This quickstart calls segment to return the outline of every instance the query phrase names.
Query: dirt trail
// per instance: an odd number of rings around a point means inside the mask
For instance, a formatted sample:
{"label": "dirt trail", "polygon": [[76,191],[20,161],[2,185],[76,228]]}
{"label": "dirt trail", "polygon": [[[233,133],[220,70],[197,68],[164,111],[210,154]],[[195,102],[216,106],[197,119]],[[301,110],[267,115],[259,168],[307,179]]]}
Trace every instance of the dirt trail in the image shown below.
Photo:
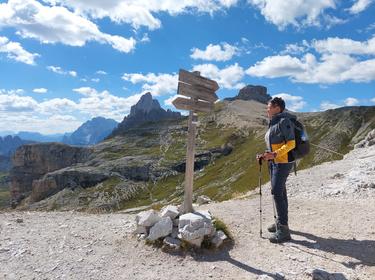
{"label": "dirt trail", "polygon": [[[290,224],[293,241],[281,245],[271,244],[267,239],[259,237],[259,197],[255,192],[246,198],[205,205],[201,209],[207,209],[227,223],[235,239],[235,245],[219,252],[187,253],[180,255],[172,255],[138,241],[131,233],[134,228],[134,214],[119,213],[98,215],[73,212],[0,212],[0,279],[190,279],[283,279],[311,279],[311,270],[319,268],[335,274],[336,279],[351,279],[366,280],[375,279],[375,190],[370,183],[374,181],[375,165],[375,153],[369,148],[353,151],[342,160],[330,163],[299,172],[298,176],[291,175],[289,179],[290,208]],[[271,198],[269,194],[269,188],[266,184],[263,197],[264,211],[263,230],[273,219]]]}

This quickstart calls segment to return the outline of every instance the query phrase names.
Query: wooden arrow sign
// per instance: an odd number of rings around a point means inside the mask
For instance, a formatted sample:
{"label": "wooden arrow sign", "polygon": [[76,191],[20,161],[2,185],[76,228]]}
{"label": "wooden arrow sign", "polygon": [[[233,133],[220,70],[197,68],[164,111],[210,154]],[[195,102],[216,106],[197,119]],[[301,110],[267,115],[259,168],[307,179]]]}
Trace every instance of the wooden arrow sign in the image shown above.
{"label": "wooden arrow sign", "polygon": [[192,86],[196,86],[207,89],[208,91],[212,91],[214,92],[219,89],[217,82],[195,74],[182,69],[180,69],[179,74],[179,81],[183,82]]}
{"label": "wooden arrow sign", "polygon": [[179,97],[172,101],[172,103],[177,109],[184,110],[198,111],[205,112],[210,112],[213,108],[213,103],[210,103],[196,100],[183,98],[181,97]]}
{"label": "wooden arrow sign", "polygon": [[178,88],[178,94],[183,95],[189,97],[197,98],[206,101],[214,103],[218,98],[218,97],[213,91],[203,87],[197,86],[193,86],[180,82],[179,81]]}

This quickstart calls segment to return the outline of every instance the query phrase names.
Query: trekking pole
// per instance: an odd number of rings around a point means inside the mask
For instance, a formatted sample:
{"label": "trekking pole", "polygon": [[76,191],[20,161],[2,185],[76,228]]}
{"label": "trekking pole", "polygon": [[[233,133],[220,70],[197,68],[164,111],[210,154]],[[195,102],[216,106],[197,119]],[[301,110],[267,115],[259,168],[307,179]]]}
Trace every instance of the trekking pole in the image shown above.
{"label": "trekking pole", "polygon": [[[273,210],[274,219],[276,230],[277,231],[278,231],[278,227],[277,218],[276,211],[275,200],[274,195],[272,189],[272,172],[270,172],[270,176],[271,192],[272,196]],[[269,167],[270,169],[270,166]]]}
{"label": "trekking pole", "polygon": [[258,183],[259,185],[259,189],[260,201],[259,199],[260,208],[259,212],[260,218],[260,236],[262,239],[262,188],[261,179],[262,173],[261,175],[262,169],[262,157],[260,156],[258,157],[259,171],[259,179]]}

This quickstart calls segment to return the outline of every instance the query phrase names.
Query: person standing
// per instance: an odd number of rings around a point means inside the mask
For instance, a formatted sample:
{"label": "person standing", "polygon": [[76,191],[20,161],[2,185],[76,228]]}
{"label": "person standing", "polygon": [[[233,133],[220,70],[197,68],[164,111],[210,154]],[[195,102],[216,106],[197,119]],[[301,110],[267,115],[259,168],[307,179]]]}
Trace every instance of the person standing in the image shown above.
{"label": "person standing", "polygon": [[288,224],[288,202],[286,186],[286,180],[293,166],[294,157],[291,152],[296,146],[294,130],[294,125],[291,119],[296,119],[296,116],[295,116],[283,111],[285,110],[285,101],[279,97],[275,97],[268,102],[267,108],[267,112],[269,119],[269,127],[265,136],[265,140],[267,147],[267,152],[257,156],[257,159],[268,161],[268,165],[271,181],[271,192],[276,206],[277,216],[275,223],[268,227],[268,231],[273,233],[269,240],[273,243],[280,243],[291,240],[291,237]]}

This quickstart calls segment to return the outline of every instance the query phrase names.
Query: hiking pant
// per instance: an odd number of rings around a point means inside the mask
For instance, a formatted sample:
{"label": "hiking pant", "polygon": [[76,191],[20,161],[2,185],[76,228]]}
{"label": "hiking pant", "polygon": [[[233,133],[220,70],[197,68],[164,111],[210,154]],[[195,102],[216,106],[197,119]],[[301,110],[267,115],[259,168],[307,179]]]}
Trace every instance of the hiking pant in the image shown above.
{"label": "hiking pant", "polygon": [[279,223],[283,225],[288,225],[288,202],[286,186],[286,181],[289,174],[292,168],[293,163],[275,163],[269,160],[269,169],[271,181],[271,192],[273,196],[275,202],[277,213]]}

